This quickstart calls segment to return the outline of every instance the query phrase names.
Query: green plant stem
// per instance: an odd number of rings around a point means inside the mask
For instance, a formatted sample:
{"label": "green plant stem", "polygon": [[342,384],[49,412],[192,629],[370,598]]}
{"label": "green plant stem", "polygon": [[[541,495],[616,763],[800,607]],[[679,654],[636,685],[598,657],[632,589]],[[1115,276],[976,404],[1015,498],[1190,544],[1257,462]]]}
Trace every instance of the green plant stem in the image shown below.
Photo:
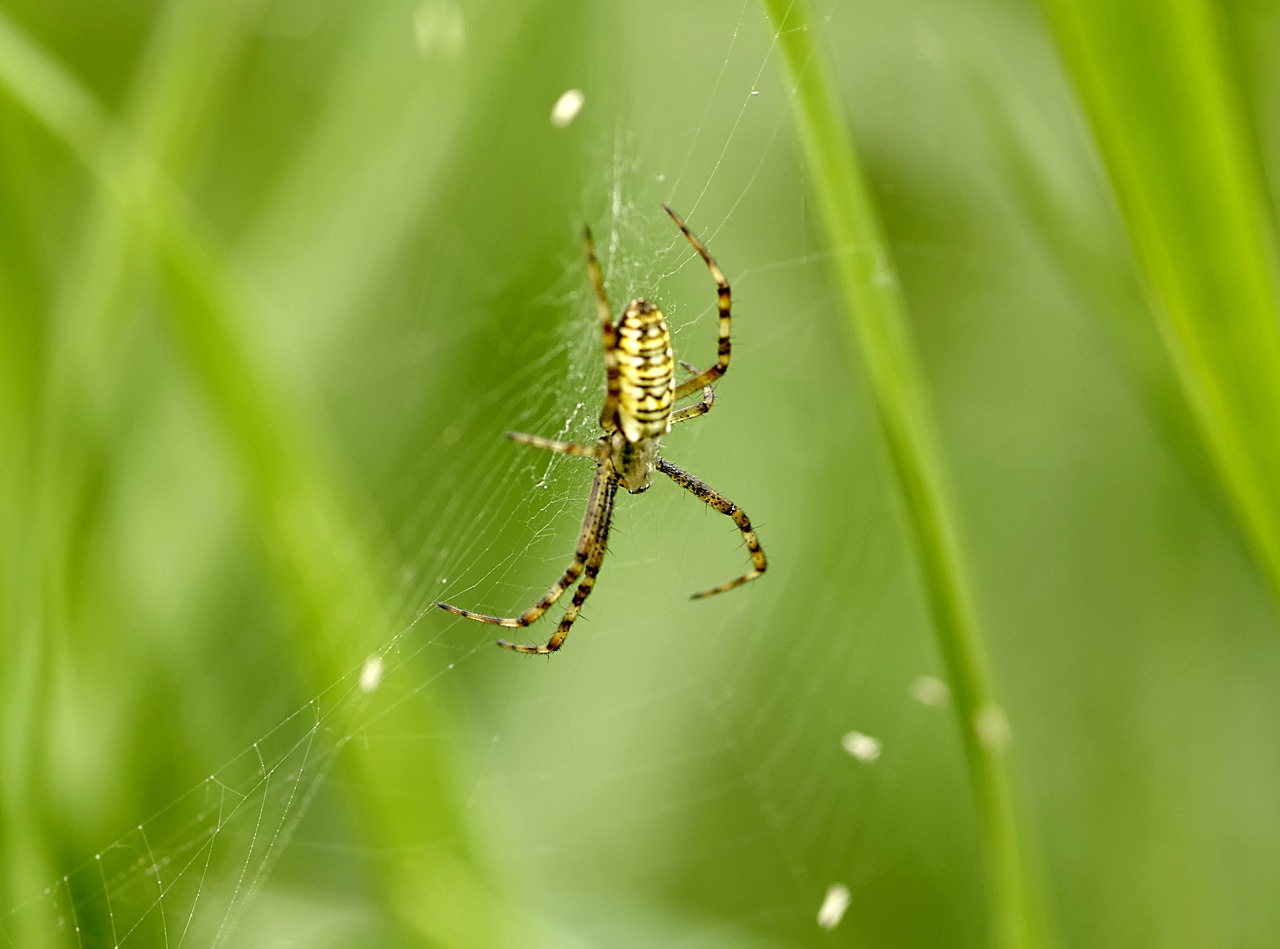
{"label": "green plant stem", "polygon": [[835,277],[845,305],[844,333],[852,357],[865,365],[903,500],[953,698],[981,828],[987,868],[992,943],[1003,948],[1037,945],[1045,941],[1040,901],[1024,849],[1006,760],[1007,722],[993,692],[959,541],[956,515],[905,316],[904,306],[891,258],[834,94],[834,86],[801,0],[763,0],[772,21],[795,92],[796,121],[828,240],[835,252]]}
{"label": "green plant stem", "polygon": [[1234,83],[1217,13],[1209,3],[1193,0],[1171,4],[1157,0],[1135,0],[1120,4],[1090,0],[1044,0],[1060,49],[1084,106],[1152,299],[1152,310],[1188,402],[1238,518],[1275,595],[1280,598],[1280,308],[1270,204],[1247,123],[1243,97]]}

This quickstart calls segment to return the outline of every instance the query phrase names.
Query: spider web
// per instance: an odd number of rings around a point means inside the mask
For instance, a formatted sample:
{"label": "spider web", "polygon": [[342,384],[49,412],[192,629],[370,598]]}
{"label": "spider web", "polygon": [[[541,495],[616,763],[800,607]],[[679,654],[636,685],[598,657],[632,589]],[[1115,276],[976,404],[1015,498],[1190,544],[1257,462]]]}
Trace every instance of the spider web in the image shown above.
{"label": "spider web", "polygon": [[[529,315],[516,326],[495,326],[485,307],[510,288],[489,271],[479,227],[437,247],[447,268],[417,289],[426,312],[451,311],[423,336],[389,332],[347,358],[389,378],[399,397],[419,381],[402,414],[419,419],[413,450],[384,475],[389,547],[400,554],[392,633],[370,657],[351,655],[348,674],[289,711],[267,700],[243,720],[247,746],[92,854],[69,855],[46,889],[0,917],[0,944],[15,945],[27,914],[53,914],[68,946],[376,945],[389,931],[372,898],[343,886],[378,859],[341,809],[348,780],[341,763],[351,744],[455,749],[458,787],[502,888],[565,945],[796,945],[822,938],[850,900],[863,936],[893,929],[896,912],[876,905],[877,887],[901,873],[932,867],[941,879],[953,861],[933,856],[947,824],[966,824],[963,794],[911,827],[879,822],[902,817],[887,801],[915,797],[929,780],[960,781],[913,581],[903,551],[872,419],[837,341],[801,163],[792,138],[789,89],[781,78],[775,39],[755,2],[711,13],[678,4],[624,22],[608,47],[647,51],[644,69],[687,94],[648,96],[641,84],[585,87],[585,111],[564,130],[590,158],[581,214],[594,225],[613,308],[642,295],[664,306],[680,357],[703,366],[715,357],[715,292],[705,269],[659,208],[664,200],[681,212],[719,260],[735,289],[733,371],[717,389],[716,410],[670,435],[664,453],[750,511],[771,562],[767,577],[725,596],[690,604],[687,594],[741,573],[748,562],[734,525],[665,481],[642,497],[621,496],[602,580],[561,653],[548,663],[498,652],[491,630],[439,613],[435,600],[510,615],[532,602],[567,565],[591,474],[590,463],[515,446],[499,437],[508,428],[577,441],[595,437],[602,377],[593,306],[567,208],[553,277],[533,276]],[[928,48],[918,37],[878,51],[835,3],[818,20],[833,44],[883,58]],[[444,734],[402,731],[402,711],[427,695],[442,696],[454,709]],[[956,932],[972,925],[976,890],[949,881],[919,884],[954,908]],[[466,20],[460,8],[426,3],[415,23],[437,41]],[[461,350],[482,373],[445,385],[449,354]],[[245,645],[256,623],[228,620],[228,649]],[[556,608],[524,635],[543,641],[559,616]],[[948,247],[903,244],[907,253],[955,255]]]}

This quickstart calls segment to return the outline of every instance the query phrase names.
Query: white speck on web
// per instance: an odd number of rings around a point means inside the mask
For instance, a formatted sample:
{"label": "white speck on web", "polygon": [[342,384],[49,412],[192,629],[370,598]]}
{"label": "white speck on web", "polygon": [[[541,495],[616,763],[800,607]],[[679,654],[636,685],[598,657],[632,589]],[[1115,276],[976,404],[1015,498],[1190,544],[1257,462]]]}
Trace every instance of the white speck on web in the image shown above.
{"label": "white speck on web", "polygon": [[376,655],[370,657],[365,663],[361,671],[359,681],[359,688],[366,693],[371,693],[378,688],[383,676],[384,666],[382,657]]}
{"label": "white speck on web", "polygon": [[842,884],[832,884],[827,890],[817,915],[818,926],[826,930],[832,930],[840,923],[850,904],[851,894],[848,888]]}
{"label": "white speck on web", "polygon": [[909,691],[911,698],[923,705],[936,708],[946,705],[950,697],[949,689],[945,682],[934,676],[924,675],[918,677],[912,681],[909,687]]}
{"label": "white speck on web", "polygon": [[585,102],[584,93],[578,89],[568,89],[556,101],[551,111],[550,118],[551,124],[557,128],[566,128],[572,123],[582,109]]}
{"label": "white speck on web", "polygon": [[847,753],[859,761],[866,763],[872,762],[880,757],[882,750],[882,744],[880,740],[857,731],[850,731],[842,737],[841,742],[842,746]]}

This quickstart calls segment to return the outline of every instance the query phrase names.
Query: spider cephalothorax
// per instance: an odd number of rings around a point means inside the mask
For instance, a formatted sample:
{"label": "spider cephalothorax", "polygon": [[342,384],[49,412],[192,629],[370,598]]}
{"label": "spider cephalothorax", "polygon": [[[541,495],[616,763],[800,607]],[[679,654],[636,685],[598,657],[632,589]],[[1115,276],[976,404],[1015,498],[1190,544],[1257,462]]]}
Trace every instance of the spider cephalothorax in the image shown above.
{"label": "spider cephalothorax", "polygon": [[[604,557],[618,484],[636,495],[648,489],[654,469],[663,473],[718,511],[732,518],[743,536],[754,565],[745,575],[693,595],[698,598],[720,593],[757,578],[766,571],[767,561],[746,513],[704,483],[661,457],[661,439],[675,424],[707,413],[715,402],[711,385],[729,369],[731,294],[729,283],[712,257],[671,208],[663,206],[706,264],[718,287],[719,341],[717,362],[701,372],[683,361],[692,378],[676,384],[670,333],[661,310],[642,298],[632,301],[614,322],[590,232],[585,230],[583,236],[589,276],[594,289],[605,355],[606,396],[600,419],[604,434],[593,444],[567,443],[519,433],[507,434],[513,440],[561,453],[597,459],[597,469],[573,561],[562,577],[538,602],[517,617],[489,616],[439,602],[441,608],[464,617],[502,627],[519,628],[535,622],[575,582],[580,583],[558,628],[546,645],[522,645],[499,639],[498,645],[518,652],[548,654],[559,649],[594,584]],[[678,401],[700,392],[702,400],[677,411]]]}

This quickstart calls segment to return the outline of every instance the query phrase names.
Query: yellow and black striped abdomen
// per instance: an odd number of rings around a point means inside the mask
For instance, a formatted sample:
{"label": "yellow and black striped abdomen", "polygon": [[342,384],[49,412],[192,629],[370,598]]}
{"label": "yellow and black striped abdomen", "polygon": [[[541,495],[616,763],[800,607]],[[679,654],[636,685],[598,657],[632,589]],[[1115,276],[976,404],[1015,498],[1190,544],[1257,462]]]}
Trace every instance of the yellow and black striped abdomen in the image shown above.
{"label": "yellow and black striped abdomen", "polygon": [[674,362],[670,334],[661,310],[644,300],[636,300],[629,304],[618,323],[615,354],[618,376],[618,425],[628,441],[634,442],[663,435],[669,430],[674,398]]}

